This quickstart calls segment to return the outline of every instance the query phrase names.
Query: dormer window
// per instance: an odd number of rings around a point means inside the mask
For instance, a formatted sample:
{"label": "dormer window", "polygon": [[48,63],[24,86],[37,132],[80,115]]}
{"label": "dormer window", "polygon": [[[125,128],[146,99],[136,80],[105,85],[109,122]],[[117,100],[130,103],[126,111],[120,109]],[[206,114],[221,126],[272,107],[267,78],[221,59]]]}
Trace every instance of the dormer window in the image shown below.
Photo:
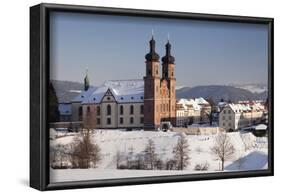
{"label": "dormer window", "polygon": [[107,97],[107,100],[110,100],[110,97]]}
{"label": "dormer window", "polygon": [[121,101],[122,100],[125,98],[121,97]]}
{"label": "dormer window", "polygon": [[96,99],[97,98],[93,98],[94,102]]}
{"label": "dormer window", "polygon": [[139,97],[142,99],[143,99],[143,96]]}
{"label": "dormer window", "polygon": [[132,101],[134,98],[135,97],[131,97]]}

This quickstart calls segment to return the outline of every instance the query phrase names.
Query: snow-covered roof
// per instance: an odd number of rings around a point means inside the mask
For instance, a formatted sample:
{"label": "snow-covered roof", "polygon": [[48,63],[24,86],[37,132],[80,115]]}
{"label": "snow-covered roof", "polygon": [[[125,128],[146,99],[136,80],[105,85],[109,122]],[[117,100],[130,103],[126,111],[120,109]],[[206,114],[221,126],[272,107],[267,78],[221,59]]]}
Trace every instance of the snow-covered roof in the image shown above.
{"label": "snow-covered roof", "polygon": [[95,87],[90,87],[87,91],[83,91],[73,99],[72,98],[71,102],[81,102],[92,94],[96,89]]}
{"label": "snow-covered roof", "polygon": [[186,109],[191,106],[193,108],[195,109],[193,110],[200,110],[201,108],[201,106],[193,99],[187,99],[181,98],[183,99],[179,99],[177,103],[180,104]]}
{"label": "snow-covered roof", "polygon": [[144,94],[144,81],[140,79],[135,79],[137,80],[113,80],[104,82],[104,84],[99,87],[90,94],[85,98],[83,99],[82,103],[86,104],[91,103],[100,103],[105,94],[109,89],[111,93],[112,93],[116,101],[121,103],[134,102],[143,102]]}
{"label": "snow-covered roof", "polygon": [[256,126],[255,129],[256,130],[266,130],[267,129],[267,125],[263,124],[260,124]]}
{"label": "snow-covered roof", "polygon": [[71,115],[71,104],[69,103],[59,103],[58,108],[61,115]]}
{"label": "snow-covered roof", "polygon": [[209,104],[204,98],[200,97],[201,98],[195,98],[195,102],[200,105],[209,105]]}
{"label": "snow-covered roof", "polygon": [[251,105],[246,104],[248,105],[242,104],[234,104],[232,103],[228,105],[235,113],[250,111],[252,110],[250,106]]}

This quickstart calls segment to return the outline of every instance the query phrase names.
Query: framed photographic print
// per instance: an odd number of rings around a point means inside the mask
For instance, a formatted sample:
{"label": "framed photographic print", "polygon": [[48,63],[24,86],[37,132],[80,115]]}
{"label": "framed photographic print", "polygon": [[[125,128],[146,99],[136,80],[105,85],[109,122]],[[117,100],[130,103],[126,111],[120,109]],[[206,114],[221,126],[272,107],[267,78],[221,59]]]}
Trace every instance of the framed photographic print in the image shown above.
{"label": "framed photographic print", "polygon": [[30,177],[30,186],[40,190],[46,190],[171,182],[182,181],[267,176],[273,175],[273,18],[218,15],[97,7],[70,5],[40,4],[30,8]]}

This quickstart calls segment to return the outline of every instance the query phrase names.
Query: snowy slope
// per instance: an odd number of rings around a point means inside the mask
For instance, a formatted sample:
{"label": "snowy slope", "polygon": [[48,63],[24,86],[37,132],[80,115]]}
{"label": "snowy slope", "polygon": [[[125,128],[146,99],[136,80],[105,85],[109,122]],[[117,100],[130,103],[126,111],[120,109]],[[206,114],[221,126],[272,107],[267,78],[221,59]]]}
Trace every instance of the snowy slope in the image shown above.
{"label": "snowy slope", "polygon": [[[102,160],[99,164],[97,169],[82,170],[80,169],[56,170],[51,170],[51,180],[56,181],[65,181],[70,180],[68,174],[72,174],[71,179],[80,180],[84,178],[87,179],[98,179],[120,177],[154,176],[166,175],[198,173],[200,171],[195,171],[194,168],[196,164],[202,164],[207,162],[209,165],[209,170],[204,172],[214,172],[219,170],[220,162],[215,159],[210,150],[214,142],[215,135],[191,135],[185,136],[187,139],[190,146],[190,163],[186,169],[182,171],[144,170],[137,170],[137,173],[134,173],[135,170],[116,170],[116,153],[119,152],[127,155],[132,149],[134,153],[139,153],[143,151],[148,140],[151,139],[155,142],[156,152],[164,161],[172,158],[173,156],[172,151],[177,142],[180,133],[176,132],[160,132],[138,131],[131,131],[129,132],[117,130],[96,130],[95,137],[96,143],[100,146],[102,155]],[[227,171],[244,170],[254,170],[267,168],[267,154],[264,142],[258,146],[259,143],[256,138],[250,133],[241,134],[237,132],[228,134],[236,150],[236,154],[231,161],[226,161],[225,166]],[[58,144],[67,144],[71,143],[74,137],[74,133],[69,136],[63,137],[50,141],[51,146]],[[247,140],[250,149],[246,151],[245,150],[242,138]],[[242,158],[243,158],[243,167],[241,167],[241,162],[236,162]],[[111,176],[111,173],[117,174]]]}

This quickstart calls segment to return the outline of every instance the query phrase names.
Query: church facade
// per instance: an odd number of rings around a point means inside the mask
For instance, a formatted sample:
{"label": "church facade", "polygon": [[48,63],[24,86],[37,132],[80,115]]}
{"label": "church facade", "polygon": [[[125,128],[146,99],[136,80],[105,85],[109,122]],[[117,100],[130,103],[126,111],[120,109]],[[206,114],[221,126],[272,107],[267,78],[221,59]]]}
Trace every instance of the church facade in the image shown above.
{"label": "church facade", "polygon": [[119,80],[107,81],[101,86],[97,88],[93,88],[89,87],[89,81],[87,75],[84,80],[85,87],[83,92],[73,100],[73,107],[76,111],[72,111],[72,118],[78,120],[82,120],[83,126],[87,128],[107,129],[118,128],[127,128],[131,129],[138,128],[149,130],[160,128],[161,122],[170,122],[174,127],[176,124],[176,95],[175,91],[176,81],[174,72],[175,68],[174,60],[176,59],[171,55],[171,45],[168,40],[166,46],[166,54],[161,58],[162,71],[160,74],[160,58],[156,51],[156,43],[152,36],[152,38],[149,43],[150,51],[146,54],[145,59],[146,70],[143,79],[131,80]]}

